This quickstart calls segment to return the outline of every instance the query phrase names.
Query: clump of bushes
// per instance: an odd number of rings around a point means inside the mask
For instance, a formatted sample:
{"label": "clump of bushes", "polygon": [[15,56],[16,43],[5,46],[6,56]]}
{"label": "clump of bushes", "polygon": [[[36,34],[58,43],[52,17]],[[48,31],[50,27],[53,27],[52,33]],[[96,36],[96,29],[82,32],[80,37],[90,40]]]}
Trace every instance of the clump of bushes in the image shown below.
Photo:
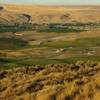
{"label": "clump of bushes", "polygon": [[28,45],[28,42],[20,38],[10,38],[4,37],[0,37],[0,47],[1,51],[3,49],[16,49],[21,48]]}

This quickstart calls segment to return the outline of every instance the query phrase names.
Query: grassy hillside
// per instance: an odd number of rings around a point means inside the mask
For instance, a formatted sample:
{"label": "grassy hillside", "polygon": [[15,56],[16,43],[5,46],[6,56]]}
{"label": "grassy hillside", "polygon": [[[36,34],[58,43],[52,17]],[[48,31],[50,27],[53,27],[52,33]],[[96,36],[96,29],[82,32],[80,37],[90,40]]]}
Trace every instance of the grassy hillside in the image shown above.
{"label": "grassy hillside", "polygon": [[21,100],[19,99],[28,100],[79,100],[84,97],[84,99],[82,100],[91,100],[91,99],[95,100],[99,100],[100,94],[100,71],[100,64],[96,62],[87,61],[89,62],[87,62],[79,61],[73,64],[55,65],[39,66],[27,67],[26,69],[25,67],[21,68],[17,68],[3,71],[3,69],[0,73],[0,99],[3,100]]}

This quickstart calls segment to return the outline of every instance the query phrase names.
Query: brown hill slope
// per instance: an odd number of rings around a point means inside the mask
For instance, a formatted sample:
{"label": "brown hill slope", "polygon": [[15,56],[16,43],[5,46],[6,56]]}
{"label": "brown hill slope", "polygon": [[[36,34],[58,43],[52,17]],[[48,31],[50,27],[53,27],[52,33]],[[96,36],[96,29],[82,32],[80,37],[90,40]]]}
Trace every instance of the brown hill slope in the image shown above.
{"label": "brown hill slope", "polygon": [[3,11],[1,11],[0,16],[0,21],[4,21],[5,22],[6,20],[12,23],[12,21],[17,22],[26,22],[27,20],[25,16],[22,15],[25,14],[26,14],[32,17],[32,22],[41,23],[47,22],[48,23],[52,23],[50,22],[57,23],[74,22],[74,21],[81,22],[95,22],[100,21],[100,12],[99,8],[100,8],[99,6],[35,6],[29,5],[31,6],[23,5],[5,5],[5,7]]}

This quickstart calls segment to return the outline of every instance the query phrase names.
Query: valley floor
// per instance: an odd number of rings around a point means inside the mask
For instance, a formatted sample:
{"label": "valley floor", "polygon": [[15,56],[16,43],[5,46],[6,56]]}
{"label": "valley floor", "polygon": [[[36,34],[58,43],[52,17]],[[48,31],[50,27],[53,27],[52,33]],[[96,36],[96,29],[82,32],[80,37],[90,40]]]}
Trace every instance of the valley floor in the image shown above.
{"label": "valley floor", "polygon": [[13,38],[12,33],[1,33],[0,36],[0,61],[1,67],[0,69],[6,69],[16,67],[28,66],[39,65],[56,64],[60,64],[73,63],[79,60],[88,61],[88,60],[95,61],[100,61],[100,29],[95,29],[91,30],[82,32],[75,32],[69,33],[71,32],[65,33],[49,33],[42,32],[44,33],[31,31],[27,32],[20,32],[17,34],[23,34],[20,36],[13,35],[15,36]]}

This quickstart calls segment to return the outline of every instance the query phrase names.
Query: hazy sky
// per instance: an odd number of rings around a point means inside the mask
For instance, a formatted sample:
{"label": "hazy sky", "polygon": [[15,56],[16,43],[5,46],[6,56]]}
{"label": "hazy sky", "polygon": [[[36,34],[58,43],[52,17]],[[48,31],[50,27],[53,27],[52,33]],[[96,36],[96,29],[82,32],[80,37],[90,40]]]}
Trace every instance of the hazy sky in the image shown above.
{"label": "hazy sky", "polygon": [[17,4],[15,3],[20,4],[52,4],[56,5],[54,4],[61,5],[59,4],[64,5],[69,5],[67,4],[74,5],[75,4],[76,5],[80,5],[78,4],[85,5],[83,4],[89,5],[89,4],[93,5],[94,3],[94,5],[98,4],[99,5],[100,4],[100,0],[0,0],[0,3],[13,3]]}

